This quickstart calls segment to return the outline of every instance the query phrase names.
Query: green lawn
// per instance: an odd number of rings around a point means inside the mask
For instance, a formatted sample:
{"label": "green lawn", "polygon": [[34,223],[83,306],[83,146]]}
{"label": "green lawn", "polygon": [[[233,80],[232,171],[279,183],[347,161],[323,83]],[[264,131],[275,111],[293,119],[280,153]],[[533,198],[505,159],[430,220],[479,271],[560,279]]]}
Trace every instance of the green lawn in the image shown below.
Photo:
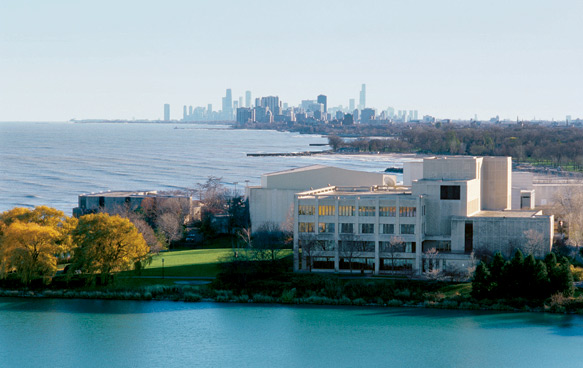
{"label": "green lawn", "polygon": [[164,261],[164,275],[168,276],[189,277],[193,276],[200,277],[213,277],[217,275],[220,270],[220,264],[232,256],[232,248],[224,248],[222,249],[202,249],[174,251],[164,252],[154,256],[151,264],[147,266],[142,272],[142,276],[162,276],[162,258]]}

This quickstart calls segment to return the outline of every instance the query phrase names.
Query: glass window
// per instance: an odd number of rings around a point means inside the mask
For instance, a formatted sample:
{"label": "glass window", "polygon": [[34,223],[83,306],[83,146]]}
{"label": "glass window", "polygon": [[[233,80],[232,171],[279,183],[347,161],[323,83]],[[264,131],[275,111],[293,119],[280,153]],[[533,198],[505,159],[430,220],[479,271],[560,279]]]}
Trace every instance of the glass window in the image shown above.
{"label": "glass window", "polygon": [[393,207],[380,207],[379,210],[379,216],[382,217],[395,217],[396,215],[396,207],[392,206]]}
{"label": "glass window", "polygon": [[319,233],[334,233],[335,231],[335,224],[333,223],[319,223]]}
{"label": "glass window", "polygon": [[298,212],[299,215],[314,215],[315,211],[315,206],[309,205],[299,205]]}
{"label": "glass window", "polygon": [[440,188],[440,199],[443,200],[459,200],[460,198],[460,186],[458,185],[442,185]]}
{"label": "glass window", "polygon": [[359,216],[375,216],[376,214],[376,208],[373,206],[362,206],[360,207],[359,208]]}
{"label": "glass window", "polygon": [[399,216],[402,217],[416,217],[416,207],[400,207],[399,210]]}
{"label": "glass window", "polygon": [[354,206],[349,206],[345,205],[343,206],[339,206],[339,216],[354,216]]}
{"label": "glass window", "polygon": [[314,223],[306,222],[300,222],[299,225],[299,232],[304,233],[313,233],[314,231]]}
{"label": "glass window", "polygon": [[400,233],[403,234],[414,234],[415,229],[415,225],[411,224],[401,224],[400,227]]}
{"label": "glass window", "polygon": [[320,205],[318,209],[319,216],[334,216],[335,214],[335,206],[333,205]]}
{"label": "glass window", "polygon": [[354,224],[352,223],[342,223],[341,225],[340,232],[346,234],[350,234],[354,233]]}
{"label": "glass window", "polygon": [[374,232],[374,224],[360,224],[361,226],[361,233],[364,234],[373,234]]}
{"label": "glass window", "polygon": [[394,234],[395,229],[395,225],[393,224],[382,224],[381,227],[381,233],[384,234]]}

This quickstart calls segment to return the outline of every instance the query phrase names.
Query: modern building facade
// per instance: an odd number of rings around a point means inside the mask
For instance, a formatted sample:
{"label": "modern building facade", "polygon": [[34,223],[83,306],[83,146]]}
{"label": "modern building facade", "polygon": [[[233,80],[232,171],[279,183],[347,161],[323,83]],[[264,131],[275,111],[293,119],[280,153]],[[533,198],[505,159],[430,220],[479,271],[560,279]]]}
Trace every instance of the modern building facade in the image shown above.
{"label": "modern building facade", "polygon": [[265,174],[261,175],[261,185],[246,188],[246,195],[249,201],[249,206],[252,229],[253,233],[265,223],[273,223],[283,228],[293,228],[294,210],[294,197],[296,193],[316,188],[326,187],[331,185],[348,186],[394,186],[396,182],[396,177],[391,175],[350,170],[320,165],[313,165],[300,168]]}
{"label": "modern building facade", "polygon": [[[423,159],[421,178],[413,180],[410,187],[385,185],[358,187],[327,186],[294,194],[294,267],[296,271],[318,269],[339,272],[349,269],[357,269],[376,274],[391,272],[406,272],[417,274],[434,269],[449,271],[466,269],[472,265],[473,252],[501,252],[507,256],[517,247],[540,258],[551,250],[553,235],[553,216],[546,216],[536,210],[511,211],[511,186],[512,174],[510,157],[432,157]],[[539,234],[537,243],[533,244],[529,236],[533,233]]]}

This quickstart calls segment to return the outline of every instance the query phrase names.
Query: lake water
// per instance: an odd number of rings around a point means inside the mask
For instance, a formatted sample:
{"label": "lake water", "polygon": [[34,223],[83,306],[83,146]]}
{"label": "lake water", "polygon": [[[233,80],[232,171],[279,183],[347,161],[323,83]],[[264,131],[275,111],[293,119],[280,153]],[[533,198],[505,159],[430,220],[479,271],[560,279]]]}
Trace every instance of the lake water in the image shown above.
{"label": "lake water", "polygon": [[582,366],[583,358],[583,317],[575,316],[522,313],[489,313],[456,311],[379,308],[285,306],[202,303],[29,299],[0,298],[0,366],[5,367],[262,367],[542,367]]}
{"label": "lake water", "polygon": [[0,123],[0,212],[18,206],[31,207],[41,205],[51,206],[70,214],[79,194],[109,190],[166,190],[192,188],[212,175],[222,177],[225,184],[241,191],[247,180],[249,185],[259,185],[261,174],[314,164],[322,164],[367,171],[382,171],[391,166],[402,166],[402,162],[412,158],[377,155],[323,155],[299,157],[246,157],[247,153],[295,152],[312,150],[319,151],[327,147],[309,147],[311,143],[327,143],[327,139],[319,135],[302,135],[295,133],[260,130],[233,130],[226,126],[209,125],[141,124],[6,123]]}

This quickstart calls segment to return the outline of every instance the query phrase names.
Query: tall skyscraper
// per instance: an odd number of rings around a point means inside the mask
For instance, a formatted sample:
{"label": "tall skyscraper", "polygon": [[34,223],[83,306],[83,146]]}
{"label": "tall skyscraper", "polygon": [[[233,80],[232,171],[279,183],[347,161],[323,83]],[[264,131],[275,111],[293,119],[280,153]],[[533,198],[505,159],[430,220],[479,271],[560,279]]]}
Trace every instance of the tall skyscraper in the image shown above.
{"label": "tall skyscraper", "polygon": [[223,118],[226,120],[232,120],[233,118],[233,105],[231,89],[227,89],[226,92],[226,96],[223,98],[222,103],[222,108]]}
{"label": "tall skyscraper", "polygon": [[170,119],[170,105],[168,104],[164,104],[164,121],[169,121]]}
{"label": "tall skyscraper", "polygon": [[351,112],[355,110],[355,99],[349,99],[349,109]]}
{"label": "tall skyscraper", "polygon": [[367,108],[366,107],[366,84],[362,84],[362,87],[360,92],[359,107],[361,109]]}
{"label": "tall skyscraper", "polygon": [[323,104],[324,106],[324,113],[327,113],[327,96],[323,95],[319,95],[318,97],[317,95],[317,102]]}
{"label": "tall skyscraper", "polygon": [[241,95],[238,99],[238,107],[243,107],[243,98]]}
{"label": "tall skyscraper", "polygon": [[249,108],[253,106],[251,106],[252,100],[251,91],[246,91],[245,94],[245,107]]}
{"label": "tall skyscraper", "polygon": [[187,118],[187,107],[185,104],[183,107],[183,120],[185,121]]}

